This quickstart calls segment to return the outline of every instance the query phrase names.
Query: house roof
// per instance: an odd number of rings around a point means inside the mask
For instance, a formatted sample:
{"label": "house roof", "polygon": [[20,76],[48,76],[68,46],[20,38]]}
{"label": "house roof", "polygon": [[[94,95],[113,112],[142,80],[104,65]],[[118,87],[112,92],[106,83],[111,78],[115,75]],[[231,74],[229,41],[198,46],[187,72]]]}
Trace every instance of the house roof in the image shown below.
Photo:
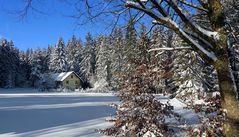
{"label": "house roof", "polygon": [[54,79],[56,81],[64,81],[64,79],[65,79],[70,75],[73,73],[80,79],[82,79],[73,71],[68,72],[56,73],[54,73],[50,74],[52,79]]}

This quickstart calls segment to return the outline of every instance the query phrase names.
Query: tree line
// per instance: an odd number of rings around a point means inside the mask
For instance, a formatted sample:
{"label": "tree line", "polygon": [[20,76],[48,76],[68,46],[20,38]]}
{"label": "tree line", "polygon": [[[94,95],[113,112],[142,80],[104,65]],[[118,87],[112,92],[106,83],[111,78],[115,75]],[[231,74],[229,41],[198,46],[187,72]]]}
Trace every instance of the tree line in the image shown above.
{"label": "tree line", "polygon": [[165,50],[161,52],[155,51],[150,51],[150,49],[163,48],[172,48],[187,45],[175,33],[163,27],[156,27],[149,33],[143,24],[137,32],[135,28],[135,24],[131,21],[129,21],[125,30],[119,28],[115,28],[112,34],[96,36],[94,39],[90,32],[87,35],[84,43],[74,35],[66,42],[61,38],[59,38],[55,46],[48,45],[48,48],[38,48],[34,50],[30,48],[25,51],[20,51],[15,47],[13,42],[2,38],[0,48],[1,48],[0,61],[1,68],[0,75],[0,87],[17,87],[28,86],[35,87],[39,86],[39,82],[42,78],[42,74],[47,73],[57,73],[71,71],[76,72],[82,79],[85,87],[93,87],[100,84],[115,89],[119,88],[120,78],[121,74],[129,74],[137,68],[137,63],[141,62],[145,64],[152,65],[160,71],[161,77],[155,80],[154,92],[165,92],[169,93],[184,92],[186,88],[188,92],[209,91],[214,91],[218,89],[216,78],[216,73],[213,67],[205,63],[196,52],[190,51],[190,49],[182,49],[176,52],[173,50]]}

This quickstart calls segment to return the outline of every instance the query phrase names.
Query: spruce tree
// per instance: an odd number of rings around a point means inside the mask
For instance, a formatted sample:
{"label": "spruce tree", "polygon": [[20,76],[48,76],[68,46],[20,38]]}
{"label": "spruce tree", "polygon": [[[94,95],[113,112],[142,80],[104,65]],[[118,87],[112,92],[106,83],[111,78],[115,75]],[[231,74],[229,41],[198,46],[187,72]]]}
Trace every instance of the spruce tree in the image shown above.
{"label": "spruce tree", "polygon": [[43,54],[42,52],[43,56],[43,71],[44,73],[48,73],[50,71],[49,67],[50,65],[50,61],[53,48],[52,49],[51,45],[47,45],[49,46],[45,49],[43,49]]}
{"label": "spruce tree", "polygon": [[123,30],[122,32],[121,28],[115,28],[113,33],[112,36],[112,45],[111,43],[112,51],[111,57],[112,61],[111,65],[112,79],[112,85],[116,90],[119,86],[119,78],[123,71],[124,64],[126,63],[126,58],[124,53],[125,45],[123,34]]}
{"label": "spruce tree", "polygon": [[140,52],[137,46],[137,35],[135,27],[135,24],[133,20],[129,20],[127,25],[126,27],[125,38],[125,42],[124,51],[125,61],[123,69],[125,69],[122,71],[128,72],[134,69],[135,67],[134,65],[133,67],[133,62],[139,59],[140,58],[139,55]]}
{"label": "spruce tree", "polygon": [[109,83],[110,85],[111,77],[111,59],[110,52],[111,54],[110,45],[110,38],[105,36],[100,36],[97,40],[97,45],[98,51],[96,57],[96,73],[97,81],[101,81],[99,82],[107,86]]}
{"label": "spruce tree", "polygon": [[53,51],[53,53],[51,57],[50,63],[50,67],[49,65],[51,71],[56,72],[65,72],[69,69],[68,68],[65,56],[65,47],[64,42],[62,38],[59,38],[59,39]]}
{"label": "spruce tree", "polygon": [[85,42],[83,51],[82,55],[83,57],[81,62],[80,67],[81,76],[84,81],[84,82],[89,83],[93,81],[94,81],[95,71],[95,43],[92,37],[91,33],[88,33],[86,37],[86,42]]}
{"label": "spruce tree", "polygon": [[77,43],[79,43],[78,40],[74,34],[71,39],[68,42],[66,46],[66,60],[68,64],[68,70],[73,71],[75,71],[75,69],[78,59],[78,55],[79,57],[78,52],[79,54],[77,47],[78,46]]}
{"label": "spruce tree", "polygon": [[43,72],[43,58],[41,48],[40,50],[39,48],[35,50],[32,61],[32,65],[31,70],[30,79],[32,82],[32,86],[34,87],[39,86],[37,82],[39,82],[41,78],[41,76]]}

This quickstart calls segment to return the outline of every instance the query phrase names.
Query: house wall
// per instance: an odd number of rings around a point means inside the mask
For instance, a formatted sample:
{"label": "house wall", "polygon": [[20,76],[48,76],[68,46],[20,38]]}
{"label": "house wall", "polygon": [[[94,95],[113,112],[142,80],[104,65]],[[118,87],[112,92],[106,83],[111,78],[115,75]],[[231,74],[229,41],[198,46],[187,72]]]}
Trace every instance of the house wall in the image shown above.
{"label": "house wall", "polygon": [[75,89],[80,88],[81,82],[80,84],[80,79],[73,73],[67,77],[63,82],[63,87],[66,88],[74,90]]}

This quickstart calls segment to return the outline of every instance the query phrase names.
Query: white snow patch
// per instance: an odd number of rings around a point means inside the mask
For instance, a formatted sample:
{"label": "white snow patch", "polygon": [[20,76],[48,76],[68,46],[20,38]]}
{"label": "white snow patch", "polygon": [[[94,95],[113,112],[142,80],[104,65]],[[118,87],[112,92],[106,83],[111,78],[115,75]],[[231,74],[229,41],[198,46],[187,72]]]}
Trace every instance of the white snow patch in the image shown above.
{"label": "white snow patch", "polygon": [[0,137],[57,137],[72,137],[76,136],[83,137],[97,137],[101,136],[103,137],[105,136],[100,134],[96,131],[97,129],[106,128],[113,125],[112,124],[104,121],[108,117],[103,117],[95,119],[74,123],[48,128],[23,133],[19,133],[13,132],[0,135]]}
{"label": "white snow patch", "polygon": [[73,73],[75,72],[71,71],[69,72],[55,73],[49,74],[52,78],[53,79],[56,81],[62,81],[67,78],[67,77]]}
{"label": "white snow patch", "polygon": [[84,137],[100,137],[104,135],[98,133],[97,129],[103,129],[113,125],[105,120],[115,113],[115,110],[110,107],[109,104],[118,102],[118,99],[113,94],[95,93],[81,93],[77,92],[69,93],[47,93],[37,92],[33,89],[21,88],[17,88],[15,89],[0,89],[0,117],[1,125],[5,125],[0,127],[0,137],[51,137],[55,136],[60,137],[73,137],[77,136]]}
{"label": "white snow patch", "polygon": [[155,134],[149,131],[148,131],[142,136],[145,137],[156,137]]}

